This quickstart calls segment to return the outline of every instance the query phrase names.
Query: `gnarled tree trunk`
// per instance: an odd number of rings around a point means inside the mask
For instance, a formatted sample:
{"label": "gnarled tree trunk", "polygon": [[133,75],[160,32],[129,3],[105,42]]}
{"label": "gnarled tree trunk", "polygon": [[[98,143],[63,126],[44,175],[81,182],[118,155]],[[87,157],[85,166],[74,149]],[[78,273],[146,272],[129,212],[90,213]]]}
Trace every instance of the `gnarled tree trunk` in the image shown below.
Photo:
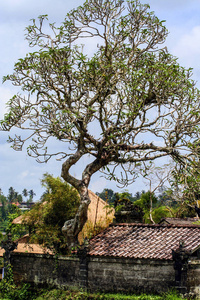
{"label": "gnarled tree trunk", "polygon": [[62,230],[66,238],[67,245],[65,245],[70,249],[78,244],[78,235],[81,231],[84,225],[87,220],[87,215],[88,207],[90,203],[90,199],[88,193],[88,188],[90,180],[92,175],[108,163],[109,156],[107,159],[102,159],[96,158],[92,163],[88,164],[82,174],[82,179],[80,180],[74,177],[69,173],[69,169],[70,169],[72,165],[76,164],[83,155],[85,154],[83,145],[80,141],[78,149],[75,154],[71,156],[63,163],[62,167],[62,171],[61,175],[64,180],[69,183],[76,188],[79,193],[80,197],[80,205],[74,219],[68,220],[65,223]]}
{"label": "gnarled tree trunk", "polygon": [[74,219],[73,219],[66,221],[62,229],[63,232],[66,238],[67,248],[71,249],[77,245],[78,245],[78,235],[81,231],[84,225],[87,220],[87,215],[88,207],[91,201],[90,200],[87,187],[81,188],[81,192],[79,189],[80,201],[80,205]]}

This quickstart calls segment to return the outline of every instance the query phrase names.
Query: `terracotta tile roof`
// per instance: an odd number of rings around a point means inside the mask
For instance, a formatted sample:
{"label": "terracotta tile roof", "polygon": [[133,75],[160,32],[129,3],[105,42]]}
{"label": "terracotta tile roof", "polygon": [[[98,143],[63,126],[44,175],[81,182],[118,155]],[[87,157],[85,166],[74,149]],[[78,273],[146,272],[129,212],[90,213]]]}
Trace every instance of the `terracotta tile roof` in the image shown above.
{"label": "terracotta tile roof", "polygon": [[200,226],[196,225],[190,225],[186,226],[180,225],[165,225],[133,224],[117,224],[109,227],[91,240],[90,241],[90,250],[89,254],[93,256],[107,256],[145,259],[149,258],[154,259],[172,259],[172,249],[175,250],[179,248],[179,242],[183,240],[186,250],[192,253],[200,246]]}

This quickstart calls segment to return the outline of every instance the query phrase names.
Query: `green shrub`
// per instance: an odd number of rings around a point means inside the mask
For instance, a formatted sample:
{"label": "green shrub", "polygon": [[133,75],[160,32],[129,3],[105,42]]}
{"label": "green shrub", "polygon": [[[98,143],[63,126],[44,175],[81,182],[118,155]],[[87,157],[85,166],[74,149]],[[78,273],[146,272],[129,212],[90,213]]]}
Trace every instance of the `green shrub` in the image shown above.
{"label": "green shrub", "polygon": [[14,282],[12,268],[10,264],[8,267],[8,269],[6,275],[2,280],[0,283],[0,295],[1,299],[14,300],[23,300],[32,299],[29,290],[29,286],[28,284],[24,284],[20,286],[16,286],[16,285]]}

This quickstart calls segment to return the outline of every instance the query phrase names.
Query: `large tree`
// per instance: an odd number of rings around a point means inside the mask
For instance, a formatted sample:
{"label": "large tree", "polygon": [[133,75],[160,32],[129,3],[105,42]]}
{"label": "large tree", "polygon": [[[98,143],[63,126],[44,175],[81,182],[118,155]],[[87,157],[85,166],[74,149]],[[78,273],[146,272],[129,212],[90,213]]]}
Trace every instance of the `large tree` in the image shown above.
{"label": "large tree", "polygon": [[[63,229],[68,237],[69,246],[74,243],[87,218],[87,209],[90,202],[88,195],[88,187],[92,175],[100,170],[108,172],[110,179],[114,179],[125,185],[135,178],[138,169],[145,162],[168,156],[180,164],[184,165],[189,163],[190,156],[195,153],[194,141],[199,140],[199,123],[200,119],[199,92],[191,78],[192,73],[179,65],[176,58],[169,54],[167,48],[163,46],[168,33],[163,23],[149,9],[149,5],[143,5],[137,0],[87,0],[83,5],[69,12],[60,27],[50,23],[51,32],[44,26],[47,16],[41,16],[28,27],[26,37],[31,47],[35,47],[35,52],[27,54],[25,58],[18,61],[15,65],[13,74],[6,76],[4,80],[9,80],[15,85],[21,87],[23,94],[17,94],[8,103],[9,110],[1,124],[2,130],[10,130],[13,126],[27,131],[26,135],[10,137],[10,141],[15,150],[21,150],[25,143],[29,155],[41,160],[47,161],[54,155],[64,160],[62,167],[62,177],[79,191],[81,201],[79,209],[74,219],[66,222]],[[85,166],[81,179],[76,178],[70,174],[70,169],[85,155],[89,155],[94,160]],[[61,147],[59,152],[53,153],[48,147],[48,142],[51,137],[66,143],[65,148]],[[116,170],[118,166],[122,168],[122,176],[118,178]],[[92,53],[90,41],[97,46]]]}

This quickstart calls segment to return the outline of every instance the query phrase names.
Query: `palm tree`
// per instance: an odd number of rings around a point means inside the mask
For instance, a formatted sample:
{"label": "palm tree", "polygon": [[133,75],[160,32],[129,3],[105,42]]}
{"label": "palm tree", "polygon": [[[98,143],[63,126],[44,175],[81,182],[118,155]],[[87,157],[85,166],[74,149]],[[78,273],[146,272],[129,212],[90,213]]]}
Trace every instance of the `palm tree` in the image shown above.
{"label": "palm tree", "polygon": [[10,187],[8,191],[9,192],[8,197],[9,204],[10,203],[12,203],[15,197],[15,191],[13,187]]}
{"label": "palm tree", "polygon": [[25,189],[23,189],[22,194],[25,198],[26,197],[28,196],[28,191],[25,187]]}
{"label": "palm tree", "polygon": [[31,202],[32,201],[34,196],[36,195],[34,191],[32,189],[28,191],[29,197],[30,195],[29,202]]}

